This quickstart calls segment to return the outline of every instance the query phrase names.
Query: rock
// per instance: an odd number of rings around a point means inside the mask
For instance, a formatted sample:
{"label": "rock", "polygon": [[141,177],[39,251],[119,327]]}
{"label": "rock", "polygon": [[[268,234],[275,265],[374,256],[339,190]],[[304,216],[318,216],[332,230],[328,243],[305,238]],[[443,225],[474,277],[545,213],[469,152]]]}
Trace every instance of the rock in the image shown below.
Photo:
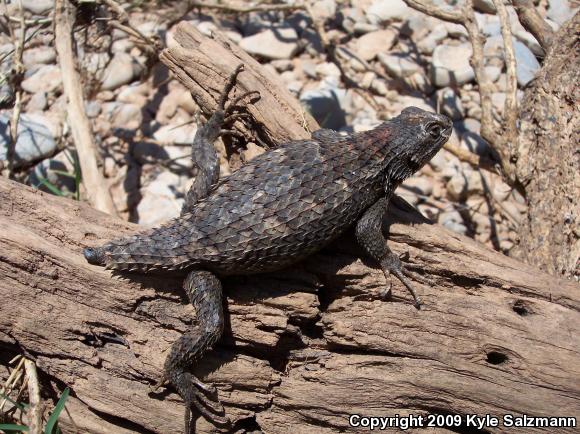
{"label": "rock", "polygon": [[147,97],[148,90],[148,86],[145,86],[141,83],[136,83],[131,85],[127,86],[120,90],[117,96],[117,101],[130,104],[135,104],[141,107],[145,106],[148,100]]}
{"label": "rock", "polygon": [[339,69],[334,63],[328,62],[323,62],[316,65],[315,70],[317,76],[324,77],[333,77],[337,79],[339,78],[341,74]]}
{"label": "rock", "polygon": [[61,86],[62,82],[62,75],[59,67],[55,65],[43,65],[31,76],[22,81],[22,89],[29,93],[34,94],[41,92],[51,92]]}
{"label": "rock", "polygon": [[171,124],[162,126],[152,135],[159,143],[166,144],[191,144],[197,130],[197,126],[193,124],[179,125],[174,125]]}
{"label": "rock", "polygon": [[429,162],[429,164],[432,169],[437,172],[441,172],[446,168],[447,164],[447,160],[445,156],[445,152],[443,151],[439,151]]}
{"label": "rock", "polygon": [[361,80],[360,81],[360,86],[365,89],[369,89],[371,86],[373,81],[376,77],[375,73],[371,71],[367,71],[363,76]]}
{"label": "rock", "polygon": [[101,82],[101,89],[106,90],[113,90],[125,84],[130,83],[139,77],[143,70],[143,67],[136,58],[127,53],[121,52],[116,52],[113,57],[105,69]]}
{"label": "rock", "polygon": [[428,36],[421,40],[417,45],[417,47],[422,54],[432,54],[434,50],[448,35],[446,26],[444,24],[440,24],[435,26]]}
{"label": "rock", "polygon": [[289,71],[293,69],[293,64],[291,60],[285,59],[280,59],[278,60],[274,60],[270,62],[270,65],[272,65],[278,73]]}
{"label": "rock", "polygon": [[412,191],[417,194],[424,196],[430,196],[433,191],[433,186],[432,182],[428,179],[424,177],[417,176],[413,176],[405,181],[403,184],[406,188]]}
{"label": "rock", "polygon": [[554,22],[561,26],[574,15],[576,8],[573,9],[571,8],[568,0],[550,0],[549,3],[550,6],[547,12],[547,17]]}
{"label": "rock", "polygon": [[436,99],[440,105],[441,112],[449,117],[454,120],[461,120],[464,116],[464,112],[461,100],[458,96],[453,89],[447,87],[439,90],[436,93]]}
{"label": "rock", "polygon": [[458,201],[465,199],[467,192],[467,180],[464,174],[460,172],[456,172],[449,180],[446,185],[448,196],[451,200]]}
{"label": "rock", "polygon": [[401,34],[408,37],[412,38],[413,41],[417,42],[421,40],[426,37],[433,26],[430,21],[432,18],[426,15],[422,14],[412,14],[407,20],[404,24],[401,29]]}
{"label": "rock", "polygon": [[303,93],[300,97],[300,101],[317,121],[322,128],[328,128],[337,130],[346,125],[346,116],[344,111],[341,106],[339,96],[340,89],[327,88],[318,90],[310,90]]}
{"label": "rock", "polygon": [[387,95],[389,90],[388,88],[388,84],[385,79],[379,78],[374,78],[371,83],[370,88],[371,89],[379,95],[385,96]]}
{"label": "rock", "polygon": [[522,31],[513,32],[514,36],[521,42],[527,46],[533,53],[534,55],[542,58],[545,56],[545,52],[533,35],[525,30],[520,30]]}
{"label": "rock", "polygon": [[492,0],[474,0],[473,3],[475,9],[481,12],[482,12],[490,14],[495,14],[496,10]]}
{"label": "rock", "polygon": [[[47,117],[39,114],[21,114],[18,126],[18,133],[15,150],[14,168],[22,167],[34,162],[42,159],[54,153],[57,147],[54,132],[55,127]],[[10,134],[9,123],[11,120],[10,116],[1,113],[0,118],[0,160],[6,161]]]}
{"label": "rock", "polygon": [[491,189],[491,193],[494,199],[499,202],[502,202],[506,200],[510,194],[512,189],[510,186],[496,179],[496,181]]}
{"label": "rock", "polygon": [[483,185],[482,177],[481,173],[477,171],[470,170],[465,173],[467,180],[467,194],[470,195],[476,194],[478,195],[482,194],[484,190]]}
{"label": "rock", "polygon": [[22,0],[22,5],[24,9],[35,14],[42,14],[54,8],[54,0]]}
{"label": "rock", "polygon": [[501,36],[501,25],[498,18],[494,16],[495,20],[486,22],[481,31],[485,34],[484,35],[488,37]]}
{"label": "rock", "polygon": [[417,107],[424,110],[433,112],[434,109],[429,100],[419,96],[404,95],[400,95],[396,100],[391,103],[389,110],[394,116],[399,115],[401,111],[407,107],[412,106]]}
{"label": "rock", "polygon": [[140,106],[135,104],[121,104],[115,111],[113,115],[112,122],[113,127],[118,128],[129,130],[134,130],[138,129],[141,124],[143,120],[142,112]]}
{"label": "rock", "polygon": [[472,68],[469,63],[469,59],[472,53],[472,49],[470,43],[465,43],[457,46],[440,45],[435,48],[432,59],[432,73],[433,83],[438,87],[445,87],[451,85],[461,85],[469,82],[473,80],[475,76]]}
{"label": "rock", "polygon": [[151,21],[144,22],[137,25],[137,30],[143,34],[144,36],[149,37],[162,36],[162,34],[166,29],[166,25],[161,23],[157,20],[153,20]]}
{"label": "rock", "polygon": [[510,201],[505,201],[502,205],[502,209],[517,223],[515,224],[520,224],[523,218],[522,213],[516,204]]}
{"label": "rock", "polygon": [[184,200],[175,198],[175,189],[180,183],[180,176],[168,171],[163,171],[151,182],[146,186],[141,189],[142,198],[137,207],[138,223],[148,227],[158,225],[180,215]]}
{"label": "rock", "polygon": [[173,172],[178,173],[185,170],[189,172],[193,167],[193,163],[191,159],[191,148],[188,146],[175,146],[169,145],[161,146],[157,143],[144,140],[135,143],[131,153],[133,157],[140,165],[151,164],[158,164],[163,161],[167,168]]}
{"label": "rock", "polygon": [[269,29],[248,37],[244,37],[239,44],[244,50],[253,55],[259,56],[268,59],[289,59],[293,57],[298,50],[298,36],[293,27],[278,27]]}
{"label": "rock", "polygon": [[366,16],[369,22],[373,24],[380,24],[389,21],[402,21],[409,15],[409,9],[403,0],[374,0],[370,7],[366,11]]}
{"label": "rock", "polygon": [[441,213],[438,217],[438,223],[447,228],[453,231],[458,233],[463,234],[467,233],[467,227],[463,223],[463,219],[461,215],[458,211],[454,210],[450,210]]}
{"label": "rock", "polygon": [[455,23],[445,22],[444,24],[447,30],[449,36],[453,38],[459,38],[468,35],[467,31],[464,26]]}
{"label": "rock", "polygon": [[51,47],[36,47],[25,49],[23,53],[23,62],[28,68],[32,65],[39,64],[50,64],[55,62],[56,58],[56,54],[55,50]]}
{"label": "rock", "polygon": [[536,72],[540,69],[540,65],[532,51],[524,44],[518,41],[514,41],[514,51],[516,59],[516,71],[518,84],[523,87],[529,83],[535,76]]}
{"label": "rock", "polygon": [[75,169],[70,162],[65,154],[68,151],[63,151],[52,158],[43,160],[29,171],[29,180],[30,184],[44,191],[55,194],[44,184],[44,179],[54,186],[64,194],[69,193],[71,194],[76,192],[76,187],[75,178],[63,174],[64,172],[75,176]]}
{"label": "rock", "polygon": [[320,1],[313,2],[311,6],[311,11],[314,16],[318,19],[324,20],[334,16],[336,13],[336,9],[337,9],[335,0],[318,0]]}
{"label": "rock", "polygon": [[302,61],[301,64],[303,73],[309,78],[313,79],[317,79],[316,66],[315,62],[309,61]]}
{"label": "rock", "polygon": [[[348,7],[339,9],[338,13],[338,17],[341,26],[347,33],[351,34],[356,33],[355,29],[355,25],[366,24],[366,17],[360,8],[354,7]],[[373,30],[377,30],[379,28],[375,25],[373,25]],[[366,31],[361,33],[367,33]]]}
{"label": "rock", "polygon": [[[540,65],[532,51],[523,43],[512,37],[512,42],[516,59],[516,71],[518,84],[523,87],[533,79]],[[503,40],[501,36],[496,36],[488,39],[484,46],[484,55],[489,58],[498,58],[504,61]]]}
{"label": "rock", "polygon": [[492,82],[496,82],[499,78],[501,74],[501,68],[500,68],[496,66],[485,66],[485,71],[489,78]]}
{"label": "rock", "polygon": [[100,114],[101,110],[101,105],[98,101],[94,100],[90,100],[92,101],[86,101],[85,104],[85,111],[86,115],[90,118],[95,118]]}
{"label": "rock", "polygon": [[379,53],[389,51],[394,44],[397,34],[391,29],[386,29],[368,33],[360,37],[356,42],[356,52],[361,58],[367,61],[373,60]]}
{"label": "rock", "polygon": [[113,42],[111,46],[111,50],[109,50],[113,53],[120,52],[130,53],[131,51],[135,46],[134,42],[127,38],[123,38],[125,39],[120,39]]}
{"label": "rock", "polygon": [[298,97],[304,86],[303,82],[299,80],[298,80],[286,83],[286,88],[297,97]]}
{"label": "rock", "polygon": [[45,92],[38,92],[33,95],[29,101],[26,107],[28,112],[35,111],[44,111],[47,106],[47,96]]}
{"label": "rock", "polygon": [[394,53],[390,54],[380,53],[378,55],[378,59],[388,72],[388,73],[394,77],[402,79],[410,76],[422,70],[421,66],[409,59],[409,55],[402,53]]}
{"label": "rock", "polygon": [[488,60],[488,61],[492,60],[499,59],[499,63],[503,65],[503,58],[504,60],[503,51],[503,39],[501,35],[497,35],[488,38],[485,42],[484,47],[484,55]]}
{"label": "rock", "polygon": [[454,128],[461,137],[460,144],[464,148],[481,156],[487,156],[490,152],[490,146],[480,135],[480,130],[481,126],[480,122],[475,119],[467,118],[462,121],[454,123]]}

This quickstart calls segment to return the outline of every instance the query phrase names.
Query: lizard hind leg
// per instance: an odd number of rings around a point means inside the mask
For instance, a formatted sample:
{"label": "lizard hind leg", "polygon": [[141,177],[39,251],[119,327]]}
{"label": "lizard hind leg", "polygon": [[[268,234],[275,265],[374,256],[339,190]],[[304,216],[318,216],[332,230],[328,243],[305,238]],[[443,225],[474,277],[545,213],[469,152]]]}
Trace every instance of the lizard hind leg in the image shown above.
{"label": "lizard hind leg", "polygon": [[190,434],[190,412],[193,408],[214,425],[224,427],[230,425],[230,421],[225,415],[225,411],[217,396],[217,392],[214,386],[204,383],[189,371],[192,364],[200,360],[203,356],[222,335],[224,324],[221,284],[215,275],[207,271],[191,271],[185,280],[184,285],[187,295],[195,309],[195,322],[172,346],[165,362],[163,379],[160,383],[167,381],[175,388],[184,401],[186,406],[185,421],[185,433]]}
{"label": "lizard hind leg", "polygon": [[197,131],[191,146],[191,158],[198,171],[193,183],[186,195],[185,202],[181,210],[182,215],[192,211],[198,201],[208,196],[218,183],[219,179],[219,159],[213,143],[223,134],[239,135],[229,127],[237,120],[249,117],[249,113],[242,112],[248,104],[252,104],[258,101],[261,95],[256,91],[247,92],[235,98],[226,106],[230,95],[236,83],[238,74],[245,69],[241,63],[229,77],[220,96],[217,108],[205,125],[201,126]]}

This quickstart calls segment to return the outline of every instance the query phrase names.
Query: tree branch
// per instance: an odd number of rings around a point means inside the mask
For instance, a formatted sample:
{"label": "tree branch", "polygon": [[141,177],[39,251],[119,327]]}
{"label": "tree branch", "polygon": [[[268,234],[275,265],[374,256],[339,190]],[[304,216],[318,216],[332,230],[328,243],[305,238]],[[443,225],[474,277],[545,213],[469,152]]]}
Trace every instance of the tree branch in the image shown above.
{"label": "tree branch", "polygon": [[554,34],[553,30],[543,18],[539,14],[534,5],[532,0],[512,0],[513,6],[523,27],[533,35],[539,43],[546,53],[551,45]]}
{"label": "tree branch", "polygon": [[72,23],[69,0],[56,0],[55,7],[55,47],[58,54],[61,69],[64,92],[68,100],[67,114],[82,172],[83,182],[86,189],[89,201],[97,209],[116,216],[116,210],[112,199],[103,177],[97,166],[97,148],[89,119],[86,115],[82,88],[79,74],[76,68],[76,57],[73,50],[72,41]]}

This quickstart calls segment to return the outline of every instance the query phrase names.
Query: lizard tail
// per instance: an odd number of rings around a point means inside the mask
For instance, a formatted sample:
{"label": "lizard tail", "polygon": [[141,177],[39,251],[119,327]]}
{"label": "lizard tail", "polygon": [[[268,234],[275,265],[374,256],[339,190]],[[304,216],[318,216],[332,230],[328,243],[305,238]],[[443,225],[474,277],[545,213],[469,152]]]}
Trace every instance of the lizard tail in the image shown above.
{"label": "lizard tail", "polygon": [[195,263],[191,259],[192,243],[184,237],[174,238],[168,237],[164,239],[156,236],[156,229],[145,233],[117,240],[112,241],[100,247],[88,247],[84,249],[84,256],[90,264],[102,266],[108,269],[123,271],[129,271],[146,272],[158,270],[177,270],[186,268]]}

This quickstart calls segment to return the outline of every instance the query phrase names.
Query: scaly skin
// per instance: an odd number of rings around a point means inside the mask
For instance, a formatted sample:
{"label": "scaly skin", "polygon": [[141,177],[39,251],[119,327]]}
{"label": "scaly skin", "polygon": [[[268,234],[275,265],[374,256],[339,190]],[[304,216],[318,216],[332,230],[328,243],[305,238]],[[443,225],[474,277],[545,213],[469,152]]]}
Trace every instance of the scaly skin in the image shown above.
{"label": "scaly skin", "polygon": [[276,270],[303,259],[323,247],[356,223],[356,238],[368,254],[379,263],[386,276],[393,273],[413,294],[417,307],[420,303],[405,275],[420,281],[426,280],[408,271],[388,247],[381,232],[381,223],[391,196],[397,186],[431,159],[447,140],[451,132],[451,122],[447,117],[411,107],[371,131],[342,136],[330,130],[320,130],[312,134],[312,139],[286,143],[255,158],[230,176],[217,181],[217,160],[212,143],[223,131],[224,126],[241,117],[239,100],[225,109],[226,100],[241,66],[232,75],[221,99],[220,108],[195,137],[192,154],[203,156],[198,162],[201,172],[188,197],[182,215],[155,229],[127,238],[110,242],[99,248],[85,249],[85,256],[89,262],[122,271],[185,270],[190,271],[184,287],[196,310],[197,324],[174,344],[166,361],[164,378],[176,388],[186,403],[186,433],[190,428],[189,408],[194,407],[214,424],[227,426],[229,422],[213,388],[194,377],[187,369],[219,339],[223,326],[220,275],[247,274]]}

